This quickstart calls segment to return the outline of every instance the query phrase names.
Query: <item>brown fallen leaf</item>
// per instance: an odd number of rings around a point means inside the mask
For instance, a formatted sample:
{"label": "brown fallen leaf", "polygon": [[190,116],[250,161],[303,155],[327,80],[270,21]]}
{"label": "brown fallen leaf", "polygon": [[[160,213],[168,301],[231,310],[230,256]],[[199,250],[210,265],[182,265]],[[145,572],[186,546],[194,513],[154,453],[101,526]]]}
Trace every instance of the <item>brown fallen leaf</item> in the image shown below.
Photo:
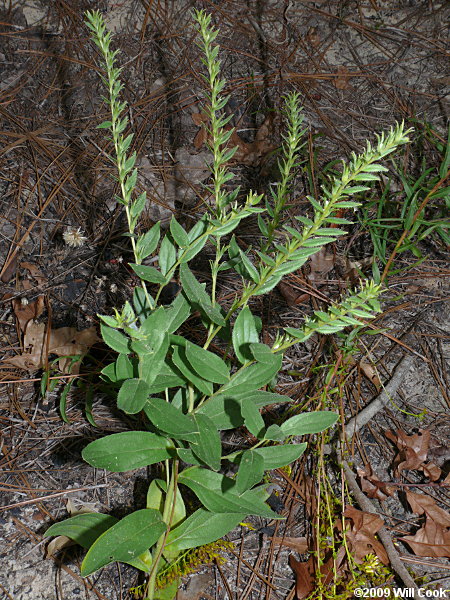
{"label": "brown fallen leaf", "polygon": [[417,556],[436,557],[450,557],[450,514],[446,511],[437,505],[435,500],[431,496],[407,491],[406,496],[412,511],[416,514],[421,515],[426,514],[426,519],[425,524],[413,535],[403,536],[400,540],[406,542]]}
{"label": "brown fallen leaf", "polygon": [[389,430],[385,432],[386,437],[395,443],[399,451],[398,455],[393,459],[396,466],[394,473],[398,478],[404,469],[421,470],[433,481],[437,481],[441,475],[441,469],[433,463],[427,461],[428,450],[430,441],[430,430],[419,430],[419,433],[409,436],[400,429],[395,433]]}
{"label": "brown fallen leaf", "polygon": [[415,555],[426,557],[450,557],[450,530],[443,527],[430,518],[427,518],[424,526],[419,529],[414,535],[403,536],[400,540],[407,543]]}
{"label": "brown fallen leaf", "polygon": [[337,89],[346,89],[350,87],[349,81],[351,76],[351,74],[345,66],[340,66],[337,70],[338,76],[334,80],[334,84]]}
{"label": "brown fallen leaf", "polygon": [[357,468],[357,472],[360,479],[361,490],[370,498],[377,499],[381,501],[386,500],[389,496],[393,496],[395,492],[395,487],[380,481],[373,473],[371,466],[369,464],[365,469]]}
{"label": "brown fallen leaf", "polygon": [[[250,143],[245,142],[239,135],[234,127],[228,124],[224,126],[225,131],[233,131],[227,145],[228,148],[238,147],[231,161],[238,164],[251,165],[258,164],[263,157],[277,148],[279,146],[270,142],[274,135],[274,125],[275,117],[273,114],[269,114],[256,132],[254,141]],[[208,117],[200,113],[193,113],[191,117],[195,125],[199,126],[200,130],[196,135],[193,142],[194,147],[198,150],[202,147],[202,145],[211,141],[210,135],[203,125],[208,123]]]}
{"label": "brown fallen leaf", "polygon": [[40,296],[32,302],[23,302],[24,299],[14,298],[12,301],[13,308],[15,315],[18,320],[21,331],[25,331],[26,326],[31,319],[35,320],[41,315],[44,309],[44,296]]}
{"label": "brown fallen leaf", "polygon": [[21,262],[20,267],[25,269],[29,271],[30,275],[37,281],[38,285],[44,285],[48,283],[48,279],[37,266],[32,263],[28,262]]}
{"label": "brown fallen leaf", "polygon": [[309,262],[310,272],[308,276],[309,280],[313,281],[317,281],[318,279],[322,279],[325,274],[332,270],[335,264],[335,258],[333,253],[328,252],[327,247],[323,247],[320,251],[316,252],[311,258]]}
{"label": "brown fallen leaf", "polygon": [[[59,370],[64,373],[78,374],[82,359],[92,345],[99,340],[94,326],[81,331],[71,327],[65,327],[53,330],[48,334],[44,323],[37,323],[31,319],[26,326],[23,343],[24,347],[23,354],[2,360],[7,364],[11,364],[29,371],[34,371],[44,367],[48,355],[55,354],[62,358],[59,362]],[[70,369],[71,359],[66,357],[75,355],[81,357]],[[47,343],[47,334],[49,338]]]}
{"label": "brown fallen leaf", "polygon": [[375,538],[375,535],[384,524],[383,520],[377,515],[370,513],[360,511],[351,506],[346,506],[344,516],[352,522],[351,528],[346,530],[346,538],[355,561],[361,565],[366,555],[375,553],[383,564],[388,565],[389,559],[382,543]]}
{"label": "brown fallen leaf", "polygon": [[365,360],[361,360],[358,365],[360,370],[367,379],[373,383],[379,391],[381,387],[381,382],[377,371],[374,365],[370,362]]}
{"label": "brown fallen leaf", "polygon": [[300,554],[307,552],[310,546],[308,542],[306,537],[281,537],[275,536],[270,539],[275,543],[284,546],[291,548]]}
{"label": "brown fallen leaf", "polygon": [[310,556],[306,562],[302,562],[295,559],[293,555],[289,555],[289,564],[295,574],[296,580],[296,591],[297,599],[302,600],[308,597],[315,588],[315,561],[313,556]]}

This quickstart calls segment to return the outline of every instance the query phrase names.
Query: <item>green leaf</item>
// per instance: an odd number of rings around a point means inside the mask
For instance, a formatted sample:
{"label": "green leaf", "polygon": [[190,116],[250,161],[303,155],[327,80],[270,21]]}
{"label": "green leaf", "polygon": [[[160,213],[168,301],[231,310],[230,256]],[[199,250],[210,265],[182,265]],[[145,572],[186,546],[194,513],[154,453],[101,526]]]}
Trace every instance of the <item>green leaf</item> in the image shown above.
{"label": "green leaf", "polygon": [[166,277],[159,271],[154,267],[142,265],[138,265],[133,263],[129,263],[129,265],[138,276],[141,280],[153,283],[162,284],[166,284]]}
{"label": "green leaf", "polygon": [[130,352],[129,343],[130,341],[127,337],[117,330],[101,324],[100,327],[102,337],[105,343],[110,347],[117,352],[122,354],[126,354]]}
{"label": "green leaf", "polygon": [[186,320],[190,314],[190,305],[189,303],[182,294],[178,294],[171,304],[166,310],[167,317],[168,323],[167,329],[168,333],[174,333]]}
{"label": "green leaf", "polygon": [[241,494],[250,489],[255,485],[260,482],[263,476],[265,467],[263,458],[257,451],[249,450],[242,454],[236,479],[236,488],[238,493]]}
{"label": "green leaf", "polygon": [[214,513],[201,508],[196,511],[190,516],[180,525],[169,532],[166,542],[166,548],[173,552],[185,550],[207,544],[217,540],[224,536],[235,528],[246,517],[246,513]]}
{"label": "green leaf", "polygon": [[203,287],[194,276],[186,264],[182,264],[180,267],[180,278],[183,291],[194,307],[198,308],[209,320],[218,325],[225,326],[225,320],[222,315],[220,309],[217,305],[213,306],[210,298]]}
{"label": "green leaf", "polygon": [[222,445],[220,436],[212,421],[206,416],[202,414],[193,414],[189,417],[191,418],[195,428],[198,432],[195,436],[194,440],[190,441],[190,447],[197,457],[212,469],[216,471],[220,469]]}
{"label": "green leaf", "polygon": [[327,411],[316,411],[297,415],[285,421],[281,426],[283,433],[287,436],[294,435],[298,436],[303,435],[318,433],[334,425],[338,419],[339,415],[335,413]]}
{"label": "green leaf", "polygon": [[259,343],[259,332],[258,323],[248,307],[246,305],[239,314],[235,322],[232,335],[232,338],[234,350],[237,357],[242,364],[253,359],[252,355],[249,349],[250,343]]}
{"label": "green leaf", "polygon": [[159,253],[159,266],[161,271],[163,275],[167,274],[175,264],[177,260],[177,254],[176,247],[173,242],[169,234],[166,235],[161,243]]}
{"label": "green leaf", "polygon": [[131,206],[131,208],[130,213],[132,218],[138,218],[142,212],[145,206],[146,202],[146,193],[145,191],[139,195]]}
{"label": "green leaf", "polygon": [[172,388],[184,385],[187,382],[180,372],[175,366],[170,359],[166,358],[158,374],[150,386],[150,393],[155,394],[166,390]]}
{"label": "green leaf", "polygon": [[152,385],[162,368],[164,363],[169,345],[169,334],[162,334],[161,346],[155,348],[154,352],[139,355],[139,372],[140,378],[144,380],[148,385]]}
{"label": "green leaf", "polygon": [[86,513],[74,516],[63,521],[52,525],[44,534],[45,537],[52,536],[66,536],[87,550],[92,545],[99,536],[118,522],[118,519],[109,515],[98,513]]}
{"label": "green leaf", "polygon": [[127,379],[122,385],[118,393],[117,406],[127,414],[135,414],[141,411],[146,403],[150,394],[149,389],[149,385],[141,379],[134,378],[132,379]]}
{"label": "green leaf", "polygon": [[[264,459],[264,470],[271,470],[283,467],[290,464],[302,456],[307,445],[305,442],[300,444],[289,444],[265,447],[259,447],[251,452],[257,453]],[[231,455],[225,456],[226,460],[239,463],[240,459],[244,452],[236,452]]]}
{"label": "green leaf", "polygon": [[271,364],[272,362],[273,353],[270,347],[264,344],[260,343],[252,343],[249,348],[251,353],[256,361],[267,364]]}
{"label": "green leaf", "polygon": [[158,435],[143,431],[131,431],[109,435],[94,441],[84,448],[82,455],[83,459],[93,467],[105,469],[114,472],[123,472],[136,469],[163,461],[173,456],[173,444],[168,440]]}
{"label": "green leaf", "polygon": [[160,236],[160,222],[158,221],[151,229],[142,236],[139,237],[137,243],[137,252],[141,259],[144,259],[154,252],[158,244]]}
{"label": "green leaf", "polygon": [[216,395],[209,399],[198,408],[196,412],[207,415],[218,429],[223,430],[231,429],[242,426],[245,420],[242,414],[242,404],[246,402],[251,402],[259,408],[269,405],[283,403],[291,401],[289,397],[262,391],[256,391],[245,393],[241,396],[237,395],[234,398],[226,395]]}
{"label": "green leaf", "polygon": [[196,426],[189,417],[185,415],[171,404],[160,398],[150,398],[144,407],[144,411],[149,420],[159,429],[176,439],[187,440],[191,440],[196,439],[196,434],[199,432]]}
{"label": "green leaf", "polygon": [[152,546],[167,529],[158,511],[150,509],[141,509],[125,517],[101,535],[90,548],[82,563],[81,572],[83,577],[88,576],[109,563],[117,561],[125,563],[138,557]]}
{"label": "green leaf", "polygon": [[[167,485],[165,481],[160,479],[155,479],[150,483],[147,494],[146,507],[157,510],[162,514],[164,507],[164,499],[167,489]],[[177,491],[174,511],[172,517],[172,525],[175,526],[179,524],[186,517],[186,511],[184,502],[181,494],[179,490]]]}
{"label": "green leaf", "polygon": [[272,363],[257,363],[241,369],[236,374],[232,376],[231,380],[221,388],[221,393],[225,393],[229,396],[256,390],[271,381],[281,368],[282,360],[281,355],[276,355],[272,354]]}
{"label": "green leaf", "polygon": [[253,402],[247,400],[241,404],[241,410],[245,425],[251,434],[257,438],[261,439],[265,430],[265,424],[259,410]]}
{"label": "green leaf", "polygon": [[173,215],[170,224],[170,231],[174,240],[181,249],[189,245],[189,239],[187,234],[183,227],[178,223]]}
{"label": "green leaf", "polygon": [[184,348],[177,346],[173,346],[172,361],[190,383],[191,383],[204,394],[208,396],[213,393],[213,387],[212,383],[200,377],[193,369],[187,359]]}
{"label": "green leaf", "polygon": [[228,382],[230,378],[229,373],[229,369],[225,362],[216,355],[190,342],[187,342],[185,347],[186,357],[192,367],[202,378],[215,383],[223,384]]}
{"label": "green leaf", "polygon": [[279,442],[283,442],[285,440],[286,436],[286,435],[281,428],[281,427],[276,424],[271,424],[267,429],[264,435],[264,439],[267,440]]}
{"label": "green leaf", "polygon": [[223,513],[235,512],[261,516],[272,519],[273,518],[279,519],[282,518],[275,513],[262,501],[258,501],[252,496],[248,496],[248,492],[238,495],[230,488],[234,488],[234,483],[231,479],[209,470],[194,466],[187,469],[180,474],[178,482],[182,483],[191,489],[197,496],[205,507],[212,512]]}

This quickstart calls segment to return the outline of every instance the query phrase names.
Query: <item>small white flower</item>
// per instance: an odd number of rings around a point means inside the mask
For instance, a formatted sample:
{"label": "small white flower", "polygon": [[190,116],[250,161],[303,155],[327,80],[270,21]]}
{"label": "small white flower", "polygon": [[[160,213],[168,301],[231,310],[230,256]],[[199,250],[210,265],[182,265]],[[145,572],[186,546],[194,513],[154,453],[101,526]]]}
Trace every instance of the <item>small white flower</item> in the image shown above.
{"label": "small white flower", "polygon": [[26,297],[22,297],[21,300],[21,305],[23,306],[27,306],[29,303],[28,299]]}
{"label": "small white flower", "polygon": [[67,227],[63,234],[63,238],[66,244],[71,247],[80,247],[84,245],[87,240],[87,238],[83,233],[80,227]]}
{"label": "small white flower", "polygon": [[115,293],[117,292],[118,288],[116,284],[114,283],[110,285],[110,292]]}

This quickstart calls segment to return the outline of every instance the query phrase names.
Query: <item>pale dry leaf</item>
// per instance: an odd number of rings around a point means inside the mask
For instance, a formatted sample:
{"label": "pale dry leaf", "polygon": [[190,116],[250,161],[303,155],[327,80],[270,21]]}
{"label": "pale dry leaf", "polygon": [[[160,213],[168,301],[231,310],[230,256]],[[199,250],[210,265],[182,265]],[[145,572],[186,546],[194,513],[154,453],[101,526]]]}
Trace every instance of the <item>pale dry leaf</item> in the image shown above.
{"label": "pale dry leaf", "polygon": [[365,377],[374,384],[378,391],[381,387],[381,382],[376,369],[374,365],[370,362],[363,359],[359,363],[359,368]]}
{"label": "pale dry leaf", "polygon": [[[15,357],[7,358],[3,362],[10,364],[32,371],[42,368],[46,364],[47,350],[49,355],[54,354],[60,357],[59,368],[62,373],[78,374],[81,361],[92,345],[100,340],[94,326],[81,331],[71,327],[64,327],[51,331],[47,344],[46,327],[44,323],[37,323],[32,319],[26,326],[24,337],[24,353]],[[72,360],[68,356],[79,356],[80,360],[70,367]]]}
{"label": "pale dry leaf", "polygon": [[323,276],[333,269],[335,263],[335,259],[333,254],[328,252],[327,248],[323,246],[323,248],[314,254],[311,258],[309,262],[310,272],[308,278],[312,281],[316,281],[323,278]]}
{"label": "pale dry leaf", "polygon": [[338,76],[334,80],[334,84],[337,89],[346,89],[350,87],[349,81],[351,76],[349,70],[344,66],[340,66],[337,70]]}
{"label": "pale dry leaf", "polygon": [[24,332],[29,321],[37,319],[42,313],[44,309],[44,296],[40,296],[32,302],[27,303],[23,303],[22,299],[18,298],[14,298],[12,302],[14,313],[19,323],[19,326],[22,332]]}
{"label": "pale dry leaf", "polygon": [[30,275],[35,279],[40,286],[44,285],[48,283],[48,279],[37,266],[32,263],[28,262],[21,262],[20,267],[25,269],[29,271]]}
{"label": "pale dry leaf", "polygon": [[309,545],[306,537],[281,537],[275,536],[271,538],[274,543],[291,548],[300,554],[307,552],[309,548]]}

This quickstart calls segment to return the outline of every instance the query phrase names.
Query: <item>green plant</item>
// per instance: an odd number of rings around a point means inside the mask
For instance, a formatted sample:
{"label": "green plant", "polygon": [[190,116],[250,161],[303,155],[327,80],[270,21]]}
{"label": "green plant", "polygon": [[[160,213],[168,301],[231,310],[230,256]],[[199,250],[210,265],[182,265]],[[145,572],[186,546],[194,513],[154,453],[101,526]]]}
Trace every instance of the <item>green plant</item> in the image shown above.
{"label": "green plant", "polygon": [[[108,515],[95,513],[79,515],[51,526],[45,535],[66,535],[88,550],[80,569],[85,577],[115,560],[130,564],[147,574],[145,598],[169,598],[176,594],[177,579],[169,590],[158,590],[158,576],[170,569],[184,551],[217,541],[250,514],[278,520],[282,518],[265,504],[268,494],[262,480],[266,471],[287,465],[301,456],[306,445],[291,440],[295,436],[317,433],[335,424],[338,415],[324,410],[296,415],[279,424],[266,424],[259,410],[264,406],[289,402],[289,397],[262,390],[280,371],[284,350],[315,333],[330,334],[360,323],[359,318],[370,318],[379,308],[380,287],[369,283],[326,312],[317,311],[300,329],[287,328],[270,346],[259,342],[260,322],[249,307],[250,298],[269,292],[284,276],[300,268],[314,253],[346,232],[335,227],[350,222],[335,216],[336,211],[360,206],[348,197],[368,189],[362,182],[378,180],[377,173],[386,169],[376,163],[408,140],[402,125],[379,137],[375,148],[368,144],[366,151],[343,166],[341,175],[322,190],[324,201],[309,197],[313,212],[312,218],[297,217],[302,230],[285,225],[281,228],[284,241],[275,241],[295,159],[300,140],[298,94],[290,94],[286,100],[288,132],[283,149],[285,169],[273,205],[267,204],[267,215],[260,206],[261,197],[251,192],[241,201],[238,188],[228,189],[233,176],[226,166],[236,150],[226,147],[232,132],[225,129],[229,119],[221,115],[228,98],[222,94],[226,83],[220,76],[219,47],[213,43],[219,32],[211,27],[211,18],[202,11],[194,12],[207,74],[204,78],[207,88],[203,109],[209,120],[212,183],[206,190],[212,198],[212,208],[188,231],[173,217],[168,232],[161,237],[159,222],[143,235],[137,232],[139,218],[146,202],[145,194],[133,197],[137,178],[135,152],[129,153],[133,135],[124,135],[129,120],[123,115],[127,105],[120,101],[120,69],[114,65],[117,53],[110,48],[111,38],[98,11],[87,13],[87,24],[104,60],[106,75],[102,79],[110,94],[104,100],[111,108],[111,119],[98,127],[109,131],[120,194],[116,200],[124,206],[134,258],[130,266],[141,280],[130,301],[113,316],[101,316],[101,332],[105,343],[118,353],[117,359],[102,370],[102,377],[117,388],[117,407],[128,415],[145,415],[145,424],[136,418],[136,430],[109,435],[89,443],[81,455],[91,466],[115,472],[123,472],[163,462],[164,479],[154,479],[149,486],[146,508],[131,513],[119,521]],[[250,258],[229,235],[241,222],[257,214],[261,231],[269,240]],[[218,274],[232,268],[245,280],[230,308],[226,312],[217,299]],[[249,448],[223,456],[220,432],[244,425],[257,441]],[[188,264],[209,242],[216,251],[211,266],[211,290],[198,281]],[[177,272],[183,289],[168,307],[159,303],[161,292]],[[204,332],[198,344],[182,334],[184,322],[198,314]],[[200,507],[187,517],[181,485],[197,495]],[[219,473],[224,459],[239,465],[235,478]],[[142,263],[158,250],[159,269]]]}
{"label": "green plant", "polygon": [[365,203],[361,211],[360,219],[362,226],[370,232],[374,250],[374,279],[380,280],[379,264],[383,267],[382,279],[406,271],[415,265],[411,265],[401,268],[392,268],[395,256],[408,251],[418,260],[413,264],[417,265],[425,259],[418,243],[433,235],[447,246],[450,242],[448,210],[450,209],[450,188],[448,184],[450,161],[450,126],[446,145],[436,141],[432,136],[430,140],[441,157],[439,166],[430,166],[419,147],[416,157],[422,156],[419,176],[415,176],[405,168],[392,161],[394,172],[401,184],[398,192],[392,192],[392,179],[388,179],[379,196],[375,199]]}

